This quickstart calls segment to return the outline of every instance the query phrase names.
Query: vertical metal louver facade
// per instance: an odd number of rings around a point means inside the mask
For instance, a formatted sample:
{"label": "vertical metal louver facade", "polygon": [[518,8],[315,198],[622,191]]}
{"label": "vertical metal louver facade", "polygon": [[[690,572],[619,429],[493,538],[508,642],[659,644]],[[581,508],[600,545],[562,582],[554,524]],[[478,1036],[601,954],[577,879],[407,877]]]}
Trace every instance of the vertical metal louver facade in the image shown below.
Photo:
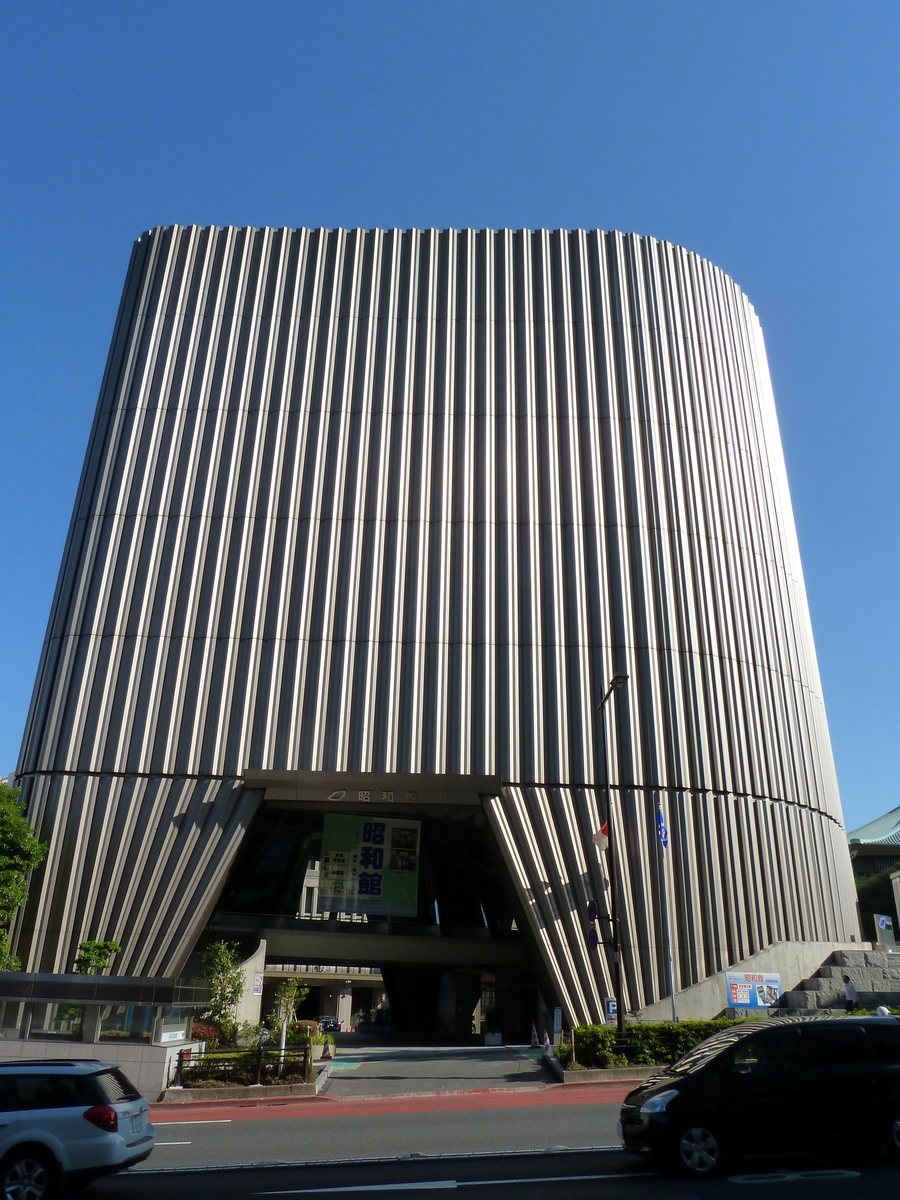
{"label": "vertical metal louver facade", "polygon": [[846,940],[857,931],[855,895],[762,332],[751,304],[735,284],[711,263],[666,242],[609,232],[252,230],[171,227],[152,230],[135,243],[67,543],[19,764],[30,814],[51,849],[16,935],[28,968],[65,969],[83,937],[116,937],[125,948],[116,969],[136,973],[179,969],[207,918],[261,794],[241,784],[246,769],[498,775],[504,786],[484,804],[569,1020],[598,1016],[611,985],[605,959],[586,950],[582,912],[589,895],[603,895],[598,856],[588,839],[605,813],[605,765],[595,760],[594,708],[614,667],[631,676],[605,717],[623,902],[625,971],[630,1008],[666,994],[655,817],[659,797],[672,835],[666,863],[680,988],[776,940]]}

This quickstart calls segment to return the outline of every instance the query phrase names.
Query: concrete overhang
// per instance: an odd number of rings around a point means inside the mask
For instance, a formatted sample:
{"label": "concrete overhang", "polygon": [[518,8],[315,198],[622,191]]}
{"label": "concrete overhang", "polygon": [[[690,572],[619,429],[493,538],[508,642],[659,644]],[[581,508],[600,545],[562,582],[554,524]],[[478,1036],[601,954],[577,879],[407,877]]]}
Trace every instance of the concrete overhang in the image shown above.
{"label": "concrete overhang", "polygon": [[411,964],[418,965],[488,967],[526,965],[529,961],[524,945],[518,942],[446,937],[418,937],[399,934],[325,933],[265,927],[260,932],[266,940],[267,953],[277,958],[281,956],[306,962],[317,959],[334,962],[388,965]]}
{"label": "concrete overhang", "polygon": [[254,770],[243,772],[245,786],[263,790],[265,801],[339,808],[372,805],[423,806],[481,806],[483,796],[499,795],[501,784],[499,776],[429,774],[400,774],[278,770]]}

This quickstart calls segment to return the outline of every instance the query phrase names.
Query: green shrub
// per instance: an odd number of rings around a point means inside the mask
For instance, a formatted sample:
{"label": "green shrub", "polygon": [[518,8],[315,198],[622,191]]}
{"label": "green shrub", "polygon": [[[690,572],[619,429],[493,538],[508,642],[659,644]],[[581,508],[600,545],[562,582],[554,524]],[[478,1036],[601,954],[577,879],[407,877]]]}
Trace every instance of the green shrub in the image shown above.
{"label": "green shrub", "polygon": [[318,1033],[311,1035],[295,1032],[288,1030],[286,1037],[286,1045],[295,1047],[300,1047],[307,1044],[314,1045],[324,1045],[326,1041],[333,1045],[334,1041],[333,1036]]}
{"label": "green shrub", "polygon": [[574,1031],[575,1057],[577,1062],[591,1068],[599,1067],[604,1056],[613,1054],[616,1037],[616,1027],[597,1025],[578,1026]]}
{"label": "green shrub", "polygon": [[[627,1045],[623,1059],[615,1054],[617,1033],[616,1026],[591,1025],[576,1027],[574,1031],[575,1057],[578,1064],[590,1068],[632,1064],[637,1065],[665,1064],[674,1062],[707,1038],[742,1022],[723,1018],[717,1020],[649,1023],[627,1023],[625,1033]],[[566,1043],[558,1048],[557,1057],[565,1067],[571,1060],[571,1047]]]}

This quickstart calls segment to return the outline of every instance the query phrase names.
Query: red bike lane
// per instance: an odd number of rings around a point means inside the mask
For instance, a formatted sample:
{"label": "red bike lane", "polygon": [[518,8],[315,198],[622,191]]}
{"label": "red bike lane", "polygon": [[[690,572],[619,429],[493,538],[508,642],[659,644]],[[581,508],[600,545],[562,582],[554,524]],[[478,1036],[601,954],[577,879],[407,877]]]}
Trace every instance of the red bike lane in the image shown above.
{"label": "red bike lane", "polygon": [[475,1089],[465,1091],[393,1094],[360,1098],[292,1097],[234,1101],[230,1100],[162,1103],[151,1105],[153,1123],[158,1126],[168,1123],[192,1123],[314,1118],[361,1115],[381,1115],[554,1107],[574,1105],[620,1103],[638,1081],[617,1081],[608,1083],[558,1084],[532,1088]]}

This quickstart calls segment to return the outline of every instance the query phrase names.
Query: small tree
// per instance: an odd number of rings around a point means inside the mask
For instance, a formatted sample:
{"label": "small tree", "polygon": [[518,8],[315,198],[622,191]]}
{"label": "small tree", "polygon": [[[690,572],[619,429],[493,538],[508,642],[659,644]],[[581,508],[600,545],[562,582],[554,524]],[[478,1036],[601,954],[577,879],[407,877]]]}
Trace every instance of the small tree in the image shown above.
{"label": "small tree", "polygon": [[101,941],[88,940],[80,943],[74,965],[75,972],[88,975],[100,974],[107,968],[113,955],[121,952],[121,947],[115,940]]}
{"label": "small tree", "polygon": [[38,841],[28,821],[23,814],[19,789],[0,783],[0,971],[17,971],[22,968],[19,959],[11,953],[9,943],[9,928],[16,912],[25,902],[28,896],[27,875],[43,861],[48,847]]}
{"label": "small tree", "polygon": [[228,1040],[232,1040],[236,1031],[236,1008],[243,994],[244,982],[237,944],[220,940],[207,946],[201,953],[201,976],[212,984],[212,993],[209,1005],[203,1016],[216,1024]]}
{"label": "small tree", "polygon": [[280,1023],[279,1075],[281,1075],[284,1061],[287,1029],[288,1023],[294,1019],[297,1007],[308,995],[309,989],[307,985],[303,985],[295,978],[289,978],[281,981],[278,985],[275,992],[275,1008],[269,1019],[273,1024]]}

